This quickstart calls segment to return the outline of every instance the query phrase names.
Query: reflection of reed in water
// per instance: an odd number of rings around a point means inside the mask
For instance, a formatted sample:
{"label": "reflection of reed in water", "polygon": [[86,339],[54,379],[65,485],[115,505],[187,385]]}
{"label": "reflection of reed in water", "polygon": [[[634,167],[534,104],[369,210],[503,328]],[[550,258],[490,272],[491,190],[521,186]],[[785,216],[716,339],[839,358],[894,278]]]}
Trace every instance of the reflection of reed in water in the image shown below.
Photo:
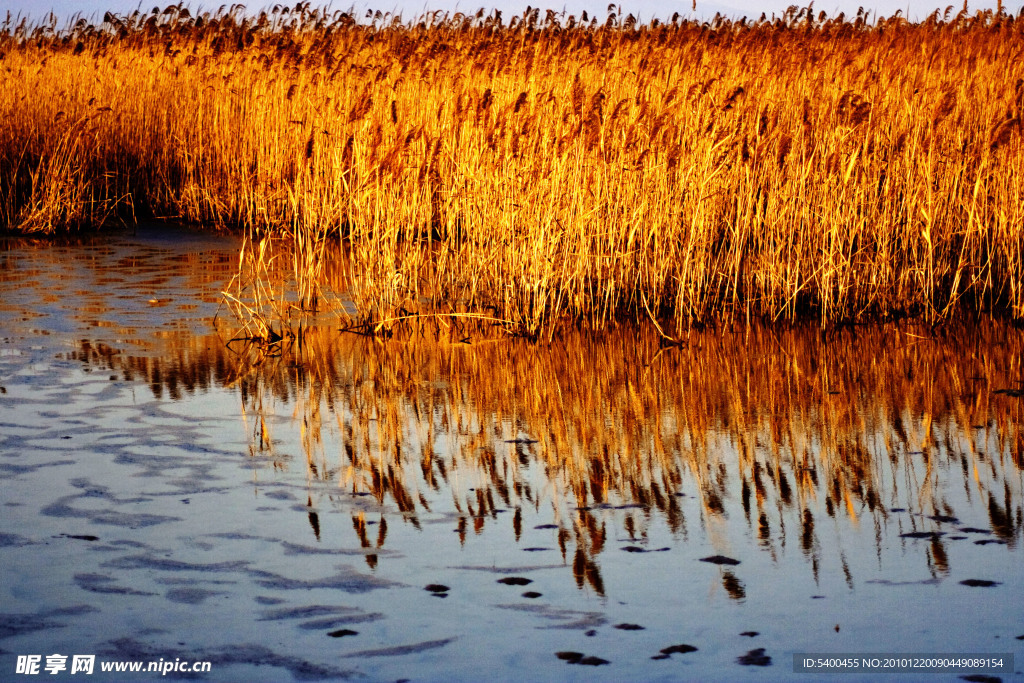
{"label": "reflection of reed in water", "polygon": [[[998,390],[1019,387],[1024,340],[1019,332],[992,322],[924,333],[895,325],[846,330],[823,339],[819,330],[771,330],[694,334],[683,347],[660,349],[657,338],[631,329],[606,333],[597,341],[581,331],[550,347],[512,340],[471,344],[444,343],[430,337],[387,342],[311,329],[282,356],[251,364],[203,341],[176,348],[174,357],[145,364],[151,383],[183,383],[173,376],[200,368],[219,383],[238,385],[253,436],[254,452],[288,463],[271,450],[266,428],[277,405],[291,405],[311,478],[335,483],[346,492],[367,493],[414,525],[424,513],[451,514],[462,542],[500,520],[510,520],[518,542],[525,512],[548,506],[554,511],[557,541],[579,584],[604,592],[597,557],[612,543],[645,549],[650,525],[663,522],[675,535],[688,534],[687,510],[696,510],[712,543],[726,551],[726,525],[743,518],[756,545],[774,557],[784,551],[785,529],[798,529],[799,546],[817,577],[822,555],[834,552],[833,540],[821,537],[824,517],[877,529],[877,544],[887,535],[928,534],[957,517],[950,486],[962,488],[970,504],[987,510],[994,538],[1015,545],[1022,536],[1020,471],[1024,466],[1021,398]],[[929,536],[925,557],[936,576],[949,572],[949,558],[940,536]],[[363,522],[353,524],[364,549],[384,545],[386,524],[375,541]],[[746,595],[744,585],[732,574],[723,576],[723,588],[736,600]],[[696,497],[698,505],[687,508],[679,494]],[[852,586],[851,571],[839,548],[840,562]]]}

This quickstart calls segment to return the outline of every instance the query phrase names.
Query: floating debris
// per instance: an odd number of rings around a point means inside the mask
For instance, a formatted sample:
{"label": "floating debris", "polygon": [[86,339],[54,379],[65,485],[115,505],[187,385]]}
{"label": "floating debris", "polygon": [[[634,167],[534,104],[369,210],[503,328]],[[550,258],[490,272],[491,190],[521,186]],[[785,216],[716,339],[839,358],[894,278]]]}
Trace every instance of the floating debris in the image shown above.
{"label": "floating debris", "polygon": [[755,631],[746,631],[739,634],[740,635],[746,637],[751,637],[751,638],[755,637],[759,635],[759,632]]}
{"label": "floating debris", "polygon": [[561,651],[555,653],[558,658],[570,664],[597,666],[610,664],[610,661],[594,656],[586,656],[582,653],[573,651]]}
{"label": "floating debris", "polygon": [[534,591],[527,591],[522,594],[522,597],[530,599],[534,599],[542,597],[542,593]]}
{"label": "floating debris", "polygon": [[772,661],[771,657],[765,654],[765,648],[758,648],[749,651],[745,654],[737,657],[737,663],[744,666],[767,666],[771,665]]}
{"label": "floating debris", "polygon": [[524,586],[532,583],[532,580],[524,577],[505,577],[498,580],[498,584],[499,583],[507,585]]}
{"label": "floating debris", "polygon": [[960,584],[971,587],[991,587],[1000,585],[1000,582],[982,579],[968,579],[959,582]]}
{"label": "floating debris", "polygon": [[698,650],[697,647],[687,644],[679,644],[660,649],[661,654],[668,656],[672,654],[684,654],[694,652]]}
{"label": "floating debris", "polygon": [[442,584],[430,584],[425,586],[425,590],[435,594],[442,593],[447,593],[450,589],[449,587]]}
{"label": "floating debris", "polygon": [[580,665],[593,666],[607,665],[611,663],[607,660],[594,656],[587,656],[578,661],[579,662],[572,662]]}
{"label": "floating debris", "polygon": [[705,558],[701,558],[700,561],[720,565],[729,565],[731,566],[740,564],[740,561],[723,555],[713,555]]}
{"label": "floating debris", "polygon": [[900,538],[925,539],[936,539],[944,534],[944,532],[930,531],[917,531],[900,534]]}
{"label": "floating debris", "polygon": [[646,628],[640,625],[632,623],[622,623],[620,624],[614,625],[614,628],[621,630],[632,631],[643,630]]}
{"label": "floating debris", "polygon": [[330,631],[327,635],[333,638],[339,638],[349,636],[353,636],[358,635],[358,632],[350,629],[338,629],[340,630]]}

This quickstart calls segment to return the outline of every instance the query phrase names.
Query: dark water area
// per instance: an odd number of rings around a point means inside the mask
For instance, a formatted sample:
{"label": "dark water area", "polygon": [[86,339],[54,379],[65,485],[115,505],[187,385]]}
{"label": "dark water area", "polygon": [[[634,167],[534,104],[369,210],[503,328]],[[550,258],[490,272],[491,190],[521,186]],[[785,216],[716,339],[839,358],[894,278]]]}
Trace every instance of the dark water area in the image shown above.
{"label": "dark water area", "polygon": [[[1024,474],[1024,332],[995,320],[966,321],[935,328],[909,323],[861,326],[824,334],[815,327],[696,332],[680,347],[662,348],[652,331],[619,327],[601,335],[567,332],[553,344],[532,344],[443,323],[411,338],[383,340],[339,333],[330,320],[268,356],[228,343],[237,327],[220,298],[238,263],[234,239],[162,228],[63,243],[10,240],[0,249],[0,680],[287,680],[468,681],[960,680],[970,673],[793,673],[794,653],[1015,654],[1014,668],[973,680],[1024,681]],[[97,655],[92,675],[17,674],[18,655]],[[172,661],[210,661],[210,673],[132,674],[99,672],[100,661]]]}

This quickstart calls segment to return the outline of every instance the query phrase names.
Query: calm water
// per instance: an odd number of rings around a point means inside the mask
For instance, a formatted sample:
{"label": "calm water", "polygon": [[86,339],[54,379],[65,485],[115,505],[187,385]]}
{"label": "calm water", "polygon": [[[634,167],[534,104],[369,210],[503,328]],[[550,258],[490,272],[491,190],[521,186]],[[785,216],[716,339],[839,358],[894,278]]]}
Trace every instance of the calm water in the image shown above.
{"label": "calm water", "polygon": [[[385,342],[318,328],[277,355],[258,357],[230,339],[234,330],[219,295],[236,266],[233,240],[162,229],[69,244],[2,243],[0,255],[0,680],[157,680],[162,677],[99,672],[99,661],[207,660],[213,669],[196,680],[547,681],[906,680],[909,675],[794,674],[793,653],[1014,653],[1017,665],[998,679],[1024,681],[1024,589],[1022,489],[1024,462],[1023,331],[986,320],[935,330],[910,324],[860,327],[823,337],[817,328],[695,334],[680,348],[661,349],[650,333],[620,328],[598,338],[571,333],[554,345],[533,345],[443,326],[410,340]],[[17,654],[97,654],[93,675],[16,675]],[[911,676],[915,680],[961,680],[953,673]]]}

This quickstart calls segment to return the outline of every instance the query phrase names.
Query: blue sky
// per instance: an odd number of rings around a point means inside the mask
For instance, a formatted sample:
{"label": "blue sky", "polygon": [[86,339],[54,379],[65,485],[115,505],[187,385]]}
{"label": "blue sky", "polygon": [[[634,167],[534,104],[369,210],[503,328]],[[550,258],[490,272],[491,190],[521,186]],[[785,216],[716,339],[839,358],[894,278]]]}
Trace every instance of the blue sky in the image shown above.
{"label": "blue sky", "polygon": [[[529,4],[577,15],[585,10],[602,18],[606,15],[608,0],[558,0],[546,5],[536,0],[410,0],[337,0],[329,4],[313,2],[313,6],[328,6],[333,10],[354,7],[360,15],[368,8],[401,13],[404,18],[411,18],[432,10],[474,12],[481,7],[501,9],[506,18],[522,12]],[[677,11],[684,17],[707,19],[719,12],[734,19],[743,16],[758,18],[762,12],[781,14],[795,0],[697,0],[697,9],[693,11],[691,1],[677,2],[659,2],[652,0],[621,0],[623,15],[632,13],[642,20],[653,18],[668,18]],[[167,0],[75,0],[0,0],[0,22],[8,11],[13,15],[21,14],[39,20],[52,11],[58,16],[59,26],[63,26],[70,17],[79,12],[87,18],[100,18],[106,10],[121,14],[138,9],[149,10],[156,6],[163,7],[171,3]],[[815,12],[825,10],[831,17],[842,11],[852,17],[861,6],[881,16],[889,16],[900,10],[904,16],[914,20],[922,19],[936,9],[944,10],[950,3],[937,4],[934,0],[824,0],[813,3]],[[220,2],[186,2],[192,11],[212,11],[221,6]],[[981,9],[995,9],[997,0],[970,0],[968,7],[971,12]],[[250,11],[273,6],[273,2],[250,2],[245,4]],[[1007,10],[1017,14],[1021,8],[1021,0],[1011,0],[1005,4]],[[963,7],[961,1],[954,5],[954,14]]]}

